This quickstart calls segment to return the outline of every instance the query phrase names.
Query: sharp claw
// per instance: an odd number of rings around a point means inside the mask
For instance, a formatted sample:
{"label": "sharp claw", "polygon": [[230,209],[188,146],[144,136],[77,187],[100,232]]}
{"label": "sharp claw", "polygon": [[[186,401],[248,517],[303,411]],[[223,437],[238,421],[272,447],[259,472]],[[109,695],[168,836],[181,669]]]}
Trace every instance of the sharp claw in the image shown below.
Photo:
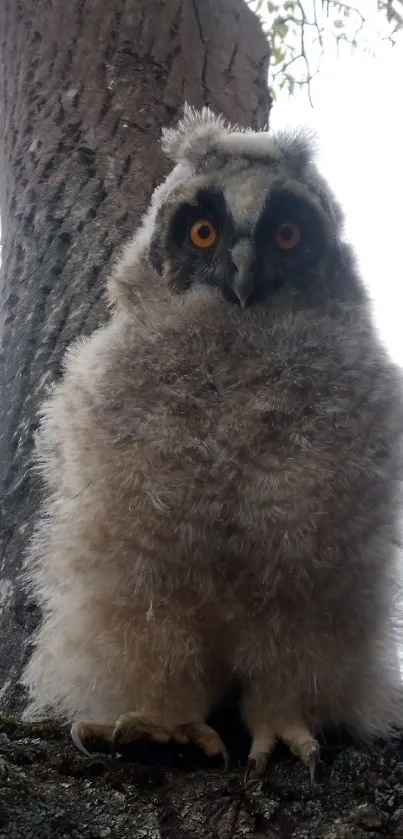
{"label": "sharp claw", "polygon": [[303,761],[309,769],[311,784],[313,785],[316,780],[316,772],[317,764],[320,754],[320,748],[318,743],[312,745],[308,753],[303,757]]}
{"label": "sharp claw", "polygon": [[308,759],[307,764],[308,768],[309,768],[311,784],[314,785],[316,780],[316,772],[317,764],[319,753],[319,749],[313,750]]}
{"label": "sharp claw", "polygon": [[254,758],[249,758],[248,760],[246,769],[244,775],[244,786],[246,786],[249,781],[249,780],[253,779],[256,766],[256,762]]}
{"label": "sharp claw", "polygon": [[73,723],[70,730],[70,735],[73,743],[77,750],[87,757],[91,757],[90,753],[85,747],[82,742],[81,737],[79,733],[77,724]]}
{"label": "sharp claw", "polygon": [[257,780],[261,777],[265,770],[267,763],[267,759],[265,755],[260,755],[257,757],[253,757],[248,759],[247,767],[245,772],[244,779],[244,786],[251,780]]}
{"label": "sharp claw", "polygon": [[223,771],[226,772],[229,770],[230,760],[228,752],[225,748],[220,755],[222,755],[223,763]]}
{"label": "sharp claw", "polygon": [[316,762],[316,758],[314,755],[309,758],[308,763],[308,768],[309,768],[311,784],[314,784],[315,780]]}
{"label": "sharp claw", "polygon": [[116,758],[121,737],[121,728],[117,725],[114,730],[111,740],[110,753],[111,758]]}

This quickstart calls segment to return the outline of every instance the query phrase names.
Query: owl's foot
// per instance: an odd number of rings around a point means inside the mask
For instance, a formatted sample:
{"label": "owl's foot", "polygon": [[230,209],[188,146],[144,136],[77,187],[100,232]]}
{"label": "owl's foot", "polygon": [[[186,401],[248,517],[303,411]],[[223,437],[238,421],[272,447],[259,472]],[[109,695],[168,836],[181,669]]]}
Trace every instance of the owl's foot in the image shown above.
{"label": "owl's foot", "polygon": [[229,756],[225,746],[215,729],[204,723],[200,723],[196,722],[183,725],[178,728],[174,735],[174,740],[179,735],[182,739],[176,742],[186,742],[191,743],[201,748],[204,753],[207,757],[216,757],[221,756],[224,765],[224,769],[227,770],[229,766]]}
{"label": "owl's foot", "polygon": [[145,720],[135,713],[126,713],[117,720],[112,738],[111,750],[114,755],[120,742],[126,743],[145,738],[165,742],[171,740],[180,744],[192,743],[202,749],[207,757],[213,757],[221,755],[225,766],[228,767],[228,757],[226,749],[217,732],[205,723],[195,722],[181,725],[174,729],[166,729]]}
{"label": "owl's foot", "polygon": [[281,739],[290,749],[292,753],[300,759],[309,769],[312,784],[315,779],[315,771],[320,752],[320,746],[307,727],[302,723],[290,724],[278,725],[272,730],[266,730],[253,738],[251,750],[249,756],[245,780],[259,778],[264,772],[270,755],[277,739]]}
{"label": "owl's foot", "polygon": [[100,724],[81,722],[73,723],[71,730],[71,737],[76,748],[84,754],[89,754],[84,743],[92,741],[101,741],[109,744],[112,756],[116,755],[119,744],[127,744],[135,741],[148,739],[163,743],[171,741],[181,744],[191,743],[198,746],[209,757],[221,756],[227,769],[229,761],[227,751],[217,732],[205,723],[199,722],[184,724],[173,729],[163,727],[133,712],[124,714],[119,717],[115,725]]}
{"label": "owl's foot", "polygon": [[172,732],[136,714],[129,713],[119,717],[115,725],[101,724],[89,722],[74,722],[71,728],[71,734],[72,740],[77,749],[84,754],[89,755],[90,753],[87,749],[85,744],[91,742],[102,742],[107,744],[110,748],[112,756],[116,754],[118,743],[126,744],[136,740],[149,739],[163,743],[175,738],[176,742],[187,742],[186,738],[179,741]]}
{"label": "owl's foot", "polygon": [[90,723],[78,721],[72,724],[70,732],[74,746],[84,755],[91,756],[85,744],[91,742],[106,743],[110,746],[115,726],[106,724]]}

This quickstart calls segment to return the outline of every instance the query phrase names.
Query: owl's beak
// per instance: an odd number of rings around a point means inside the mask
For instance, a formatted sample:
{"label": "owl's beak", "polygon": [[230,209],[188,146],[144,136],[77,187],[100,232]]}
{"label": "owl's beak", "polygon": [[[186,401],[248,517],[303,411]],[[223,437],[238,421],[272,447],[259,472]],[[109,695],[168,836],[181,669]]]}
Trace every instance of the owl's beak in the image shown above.
{"label": "owl's beak", "polygon": [[236,268],[236,270],[231,280],[231,288],[243,308],[247,307],[248,301],[254,290],[254,280],[252,271],[253,249],[253,244],[248,238],[242,238],[236,243],[231,252],[232,260]]}

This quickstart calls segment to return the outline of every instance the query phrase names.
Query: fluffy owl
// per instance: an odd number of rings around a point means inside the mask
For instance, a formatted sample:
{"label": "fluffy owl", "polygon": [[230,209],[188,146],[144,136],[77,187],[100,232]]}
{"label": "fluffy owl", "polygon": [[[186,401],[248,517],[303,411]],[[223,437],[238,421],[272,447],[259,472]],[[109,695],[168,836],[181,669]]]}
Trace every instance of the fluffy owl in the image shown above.
{"label": "fluffy owl", "polygon": [[224,744],[205,719],[235,681],[241,688],[241,711],[251,736],[250,773],[260,775],[276,742],[282,740],[312,771],[318,756],[318,734],[325,726],[344,726],[361,737],[387,734],[403,718],[397,654],[401,631],[398,531],[402,417],[401,381],[374,330],[368,297],[349,247],[342,238],[342,211],[314,162],[311,139],[302,132],[275,134],[238,129],[208,111],[187,110],[177,129],[164,131],[163,146],[175,167],[154,193],[150,208],[108,282],[112,313],[109,323],[69,349],[63,377],[44,406],[38,441],[38,457],[47,493],[25,569],[44,616],[24,678],[31,694],[30,715],[50,710],[72,721],[73,740],[83,748],[93,737],[102,738],[116,751],[120,743],[148,738],[196,743],[208,755],[226,755]]}

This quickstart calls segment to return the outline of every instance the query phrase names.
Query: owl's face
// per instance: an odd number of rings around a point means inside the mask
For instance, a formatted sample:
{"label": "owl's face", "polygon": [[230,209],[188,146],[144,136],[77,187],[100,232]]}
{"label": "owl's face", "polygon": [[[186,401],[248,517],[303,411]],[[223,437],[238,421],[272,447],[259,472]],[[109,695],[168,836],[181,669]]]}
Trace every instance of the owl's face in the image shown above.
{"label": "owl's face", "polygon": [[223,124],[209,113],[203,121],[200,115],[190,114],[177,132],[170,132],[169,141],[178,165],[166,183],[154,221],[154,228],[149,249],[149,257],[155,269],[168,283],[174,293],[181,293],[198,284],[206,284],[215,288],[226,301],[242,307],[255,305],[286,308],[316,305],[330,299],[356,296],[358,289],[346,282],[348,257],[340,238],[341,213],[330,191],[311,161],[312,152],[304,136],[291,137],[223,129]]}

